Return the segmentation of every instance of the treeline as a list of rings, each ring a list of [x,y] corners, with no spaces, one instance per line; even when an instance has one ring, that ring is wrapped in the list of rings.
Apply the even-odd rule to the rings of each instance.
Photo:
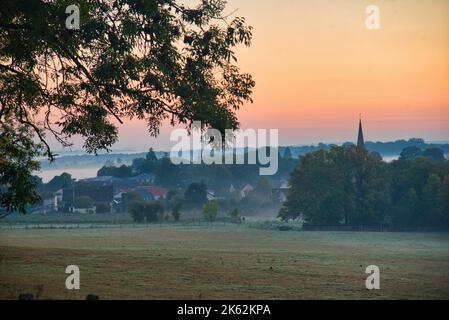
[[[426,143],[423,139],[417,138],[413,138],[408,140],[400,140],[385,142],[375,142],[367,141],[365,144],[365,148],[371,152],[376,152],[384,156],[395,156],[400,154],[405,148],[412,147],[416,147],[423,150],[434,148],[442,149],[445,154],[449,153],[449,144],[445,143]],[[293,157],[298,157],[304,155],[308,153],[317,151],[322,150],[329,150],[338,145],[334,144],[330,144],[320,143],[318,145],[302,146],[294,146],[290,147]],[[351,142],[347,142],[342,145],[345,146],[350,146],[354,144]],[[279,149],[282,155],[285,149],[286,148],[280,147]]]
[[[130,203],[129,209],[128,211],[134,222],[141,223],[163,223],[171,220],[175,222],[179,221],[181,217],[181,211],[184,206],[191,204],[192,199],[187,198],[187,202],[177,191],[171,191],[171,192],[166,199],[150,202],[151,201],[136,200]],[[196,196],[188,195],[188,193],[194,191],[195,188],[206,189],[203,184],[196,186],[191,186],[186,192],[186,197],[193,197],[195,201],[195,207],[190,206],[191,214],[191,221],[196,222],[203,220],[209,223],[213,223],[217,218],[220,208],[219,202],[214,200],[210,201],[206,199],[201,199]],[[236,208],[225,212],[229,222],[239,223],[241,222],[240,211]],[[203,218],[201,220],[200,213]]]
[[[259,172],[260,164],[244,164],[240,165],[236,164],[232,165],[220,164],[209,165],[203,164],[186,164],[174,165],[167,155],[161,158],[157,157],[154,151],[151,148],[146,157],[134,159],[130,166],[124,165],[118,167],[114,166],[105,166],[98,171],[97,176],[112,176],[122,178],[130,177],[145,173],[155,175],[155,184],[171,189],[186,189],[191,183],[202,181],[219,195],[227,192],[231,186],[238,188],[247,184],[256,185],[260,177]],[[288,179],[289,175],[297,165],[299,160],[292,157],[290,149],[286,148],[280,155],[278,161],[278,170],[275,176],[271,177],[274,180]]]
[[[436,161],[431,157],[419,156],[411,160],[405,160],[404,155],[398,160],[386,164],[379,155],[354,146],[344,146],[313,152],[301,157],[301,165],[296,168],[290,178],[290,189],[287,199],[278,216],[284,220],[302,218],[308,225],[321,226],[331,226],[342,225],[361,226],[380,225],[400,227],[449,227],[449,161],[445,160]]]
[[[208,188],[204,181],[191,183],[185,190],[170,190],[165,197],[154,201],[145,201],[140,193],[134,192],[130,192],[122,194],[122,211],[130,214],[134,221],[140,223],[144,222],[149,223],[162,222],[170,220],[175,222],[179,221],[182,215],[188,215],[192,219],[198,221],[201,215],[205,221],[212,222],[216,219],[219,210],[232,222],[240,222],[240,211],[246,214],[271,209],[279,208],[280,204],[279,200],[273,197],[271,180],[265,177],[261,177],[258,181],[253,189],[249,190],[243,195],[237,191],[232,191],[228,193],[226,197],[215,198],[208,192]]]

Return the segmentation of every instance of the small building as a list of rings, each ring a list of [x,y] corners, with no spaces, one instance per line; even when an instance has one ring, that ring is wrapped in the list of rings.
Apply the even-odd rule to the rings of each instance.
[[[113,197],[113,201],[117,202],[117,203],[121,201],[122,199],[123,194],[127,192],[126,191],[120,190],[120,191],[115,193]]]
[[[58,198],[55,194],[51,197],[46,199],[43,199],[43,208],[44,212],[49,211],[58,211]]]
[[[286,201],[290,188],[290,186],[288,182],[286,181],[281,181],[279,185],[278,186],[273,188],[272,191],[273,199],[277,199],[278,200],[282,203]]]
[[[208,189],[207,194],[207,200],[210,201],[216,200],[216,196],[214,191],[209,191]]]
[[[255,189],[249,184],[247,184],[241,189],[240,194],[242,198],[248,196],[250,192],[251,192]]]
[[[63,189],[61,189],[57,190],[55,193],[54,191],[54,195],[57,199],[57,202],[60,203],[63,201]]]

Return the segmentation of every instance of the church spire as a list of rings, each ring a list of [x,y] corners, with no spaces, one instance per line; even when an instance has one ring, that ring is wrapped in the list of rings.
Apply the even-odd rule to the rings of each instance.
[[[360,118],[359,123],[358,138],[357,143],[357,147],[361,148],[365,148],[364,136],[363,135],[362,122],[361,115]]]

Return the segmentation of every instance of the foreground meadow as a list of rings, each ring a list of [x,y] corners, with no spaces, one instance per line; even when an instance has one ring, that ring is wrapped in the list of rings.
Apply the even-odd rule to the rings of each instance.
[[[256,229],[245,226],[154,226],[147,227],[66,229],[0,229],[0,299],[16,299],[19,293],[30,292],[38,295],[39,299],[84,299],[87,294],[95,293],[102,299],[337,299],[449,299],[449,234],[411,233],[296,232],[287,232]],[[78,265],[81,272],[81,290],[68,291],[65,287],[65,268],[69,265]],[[369,291],[365,288],[365,268],[369,265],[378,265],[381,270],[381,289]]]

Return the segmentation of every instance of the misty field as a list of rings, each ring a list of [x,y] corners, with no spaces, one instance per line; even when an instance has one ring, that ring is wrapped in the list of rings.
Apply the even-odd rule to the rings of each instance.
[[[434,233],[376,233],[272,231],[236,225],[196,226],[155,225],[148,227],[65,229],[0,229],[0,299],[16,299],[19,293],[30,292],[38,295],[40,299],[84,299],[87,294],[92,293],[99,295],[101,299],[355,299],[449,299],[449,235]],[[78,265],[81,272],[81,289],[70,291],[65,288],[65,269],[67,265]],[[365,287],[365,268],[369,265],[378,265],[381,271],[381,289],[369,291]]]

